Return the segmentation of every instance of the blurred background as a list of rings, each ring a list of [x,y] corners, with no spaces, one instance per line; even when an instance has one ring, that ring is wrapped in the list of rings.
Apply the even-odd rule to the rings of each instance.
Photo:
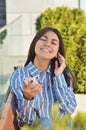
[[[9,80],[11,75],[14,70],[14,66],[23,66],[26,60],[27,55],[29,47],[30,44],[36,32],[45,26],[50,26],[58,28],[62,34],[64,40],[66,53],[67,61],[66,61],[75,76],[77,81],[76,85],[75,94],[77,101],[77,105],[78,103],[76,110],[74,114],[79,111],[86,112],[86,105],[85,107],[86,101],[86,94],[85,96],[86,90],[86,0],[34,0],[4,0],[0,0],[0,108],[1,108],[4,101],[5,96],[9,87]]]

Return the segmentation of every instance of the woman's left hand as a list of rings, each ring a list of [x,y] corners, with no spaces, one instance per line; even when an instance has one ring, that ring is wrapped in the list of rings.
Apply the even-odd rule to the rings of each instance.
[[[60,53],[58,53],[58,57],[57,55],[60,65],[58,68],[58,61],[55,61],[55,68],[54,72],[55,76],[58,76],[63,73],[64,70],[66,66],[65,59]]]
[[[31,100],[33,98],[42,92],[42,85],[40,83],[36,84],[36,85],[33,89],[32,86],[32,82],[30,80],[30,83],[29,81],[27,85],[24,81],[24,94],[23,94],[25,99]]]

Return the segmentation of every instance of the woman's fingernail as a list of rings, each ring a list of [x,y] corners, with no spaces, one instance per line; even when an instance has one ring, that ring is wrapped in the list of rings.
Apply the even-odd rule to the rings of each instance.
[[[42,84],[40,81],[39,84]]]

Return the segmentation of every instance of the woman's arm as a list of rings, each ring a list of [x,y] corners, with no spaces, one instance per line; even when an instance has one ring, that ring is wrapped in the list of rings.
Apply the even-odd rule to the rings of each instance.
[[[22,103],[23,99],[23,89],[22,85],[19,71],[21,70],[17,69],[16,72],[15,70],[11,76],[10,81],[10,86],[12,90],[16,97],[17,109],[20,110],[21,108]]]
[[[72,112],[75,110],[76,106],[76,100],[74,95],[73,90],[69,85],[68,87],[64,77],[63,72],[66,66],[65,59],[59,52],[57,57],[59,61],[60,65],[59,67],[58,65],[58,61],[55,62],[55,67],[54,74],[55,72],[54,83],[54,95],[56,102],[57,100],[60,106],[60,109],[61,113],[68,114],[74,113]]]
[[[63,74],[59,75],[61,76],[55,76],[54,81],[54,94],[55,100],[59,103],[60,111],[61,113],[68,114],[72,114],[73,113],[75,109],[77,104],[76,105],[76,101],[73,91],[74,90],[70,87],[68,87]]]

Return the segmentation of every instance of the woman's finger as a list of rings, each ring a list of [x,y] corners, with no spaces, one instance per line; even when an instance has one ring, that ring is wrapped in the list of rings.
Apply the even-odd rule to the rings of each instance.
[[[34,89],[34,90],[37,94],[41,92],[42,90],[42,85],[38,84]]]
[[[24,81],[24,88],[27,88],[27,85]]]
[[[57,71],[58,67],[58,61],[55,61],[55,68]]]

